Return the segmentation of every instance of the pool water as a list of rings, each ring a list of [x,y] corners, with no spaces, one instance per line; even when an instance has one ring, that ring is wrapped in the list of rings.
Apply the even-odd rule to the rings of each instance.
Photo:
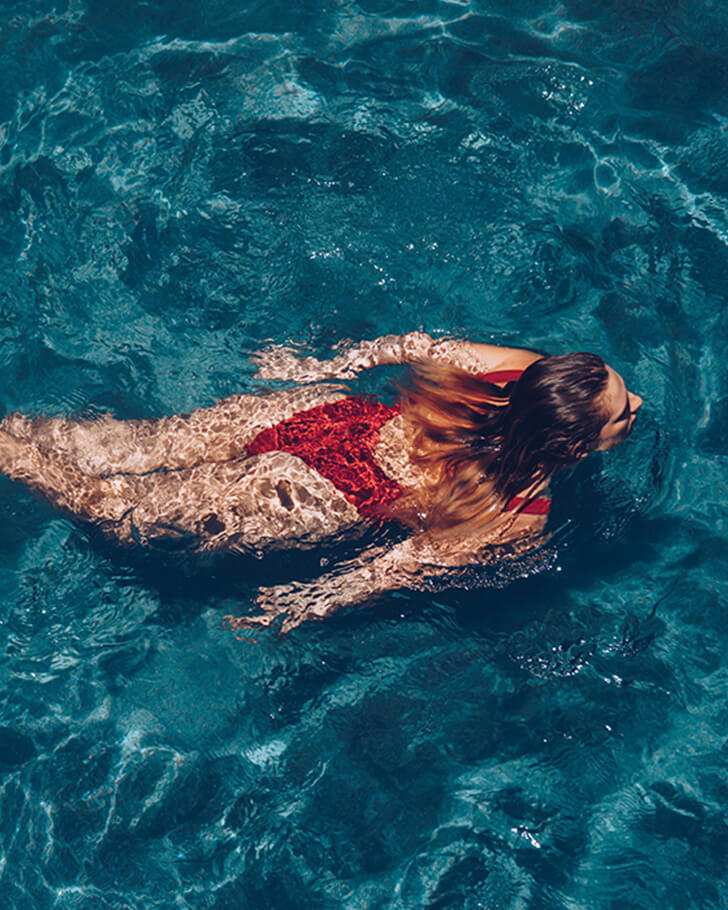
[[[223,627],[222,616],[252,611],[256,585],[317,576],[326,553],[200,563],[120,552],[0,477],[0,712],[0,905],[13,910],[379,908],[713,908],[728,905],[728,527],[726,519],[728,389],[726,277],[728,270],[728,11],[718,2],[393,0],[149,2],[18,0],[0,12],[0,401],[5,412],[154,416],[187,411],[235,392],[263,390],[248,356],[267,342],[295,342],[323,357],[340,341],[414,329],[557,351],[600,351],[645,401],[633,435],[618,451],[593,458],[557,485],[552,522],[555,546],[538,572],[470,573],[460,589],[394,595],[281,638],[267,631],[241,641]],[[391,396],[392,369],[362,375],[354,389]]]

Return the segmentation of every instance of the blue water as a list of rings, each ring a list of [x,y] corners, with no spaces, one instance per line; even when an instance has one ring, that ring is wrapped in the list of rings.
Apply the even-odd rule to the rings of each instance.
[[[378,908],[714,908],[728,905],[728,528],[726,524],[728,385],[725,277],[728,272],[728,10],[719,2],[452,2],[389,0],[310,2],[122,2],[19,0],[0,12],[0,401],[7,412],[152,416],[185,411],[235,392],[261,390],[247,355],[265,343],[295,341],[323,357],[336,342],[416,329],[557,351],[600,351],[645,400],[634,434],[616,453],[594,458],[557,486],[553,520],[560,542],[546,570],[511,582],[472,575],[465,590],[388,596],[369,608],[301,627],[283,640],[268,632],[242,642],[222,627],[222,615],[249,612],[257,584],[316,576],[320,555],[194,565],[121,553],[0,477],[0,906],[16,910]],[[356,387],[387,395],[391,370],[365,375]]]

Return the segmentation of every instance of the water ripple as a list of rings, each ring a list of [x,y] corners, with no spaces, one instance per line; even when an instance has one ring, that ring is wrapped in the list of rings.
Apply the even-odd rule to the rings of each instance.
[[[724,763],[726,615],[725,432],[728,372],[724,358],[726,242],[725,10],[719,4],[491,2],[371,0],[334,5],[265,3],[131,6],[87,0],[60,12],[41,0],[0,13],[0,258],[0,370],[3,409],[56,414],[113,412],[128,417],[180,412],[256,386],[248,355],[264,342],[294,341],[323,356],[340,340],[417,329],[560,351],[583,348],[602,352],[646,402],[631,439],[555,485],[552,544],[532,563],[464,572],[461,589],[399,597],[290,634],[239,642],[222,629],[221,616],[246,611],[257,572],[246,562],[201,568],[129,562],[6,481],[0,487],[3,629],[0,704],[0,880],[8,907],[318,907],[723,905],[726,844]],[[356,388],[385,395],[388,378],[371,374]]]

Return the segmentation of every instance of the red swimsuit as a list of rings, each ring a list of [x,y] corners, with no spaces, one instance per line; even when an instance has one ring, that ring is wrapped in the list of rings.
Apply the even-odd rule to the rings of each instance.
[[[260,432],[246,448],[248,454],[256,455],[272,451],[285,451],[298,457],[332,483],[364,516],[377,517],[381,507],[402,495],[405,491],[397,482],[386,476],[374,459],[374,452],[382,426],[400,413],[399,405],[388,406],[366,397],[348,397],[332,403],[318,406],[295,414],[290,418]],[[497,383],[517,380],[523,371],[497,371],[482,375],[484,379]],[[538,498],[528,503],[522,511],[531,514],[545,514],[549,511],[550,499]],[[506,505],[506,510],[515,510],[523,501],[522,497],[514,497]]]

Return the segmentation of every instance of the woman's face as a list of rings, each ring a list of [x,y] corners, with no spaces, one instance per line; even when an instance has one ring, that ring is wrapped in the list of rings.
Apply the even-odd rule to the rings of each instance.
[[[606,422],[602,428],[597,446],[595,451],[605,451],[614,447],[622,441],[631,433],[636,417],[636,413],[643,403],[641,397],[627,390],[625,383],[621,375],[607,365],[608,377],[607,385],[602,396],[601,404],[608,416]]]

